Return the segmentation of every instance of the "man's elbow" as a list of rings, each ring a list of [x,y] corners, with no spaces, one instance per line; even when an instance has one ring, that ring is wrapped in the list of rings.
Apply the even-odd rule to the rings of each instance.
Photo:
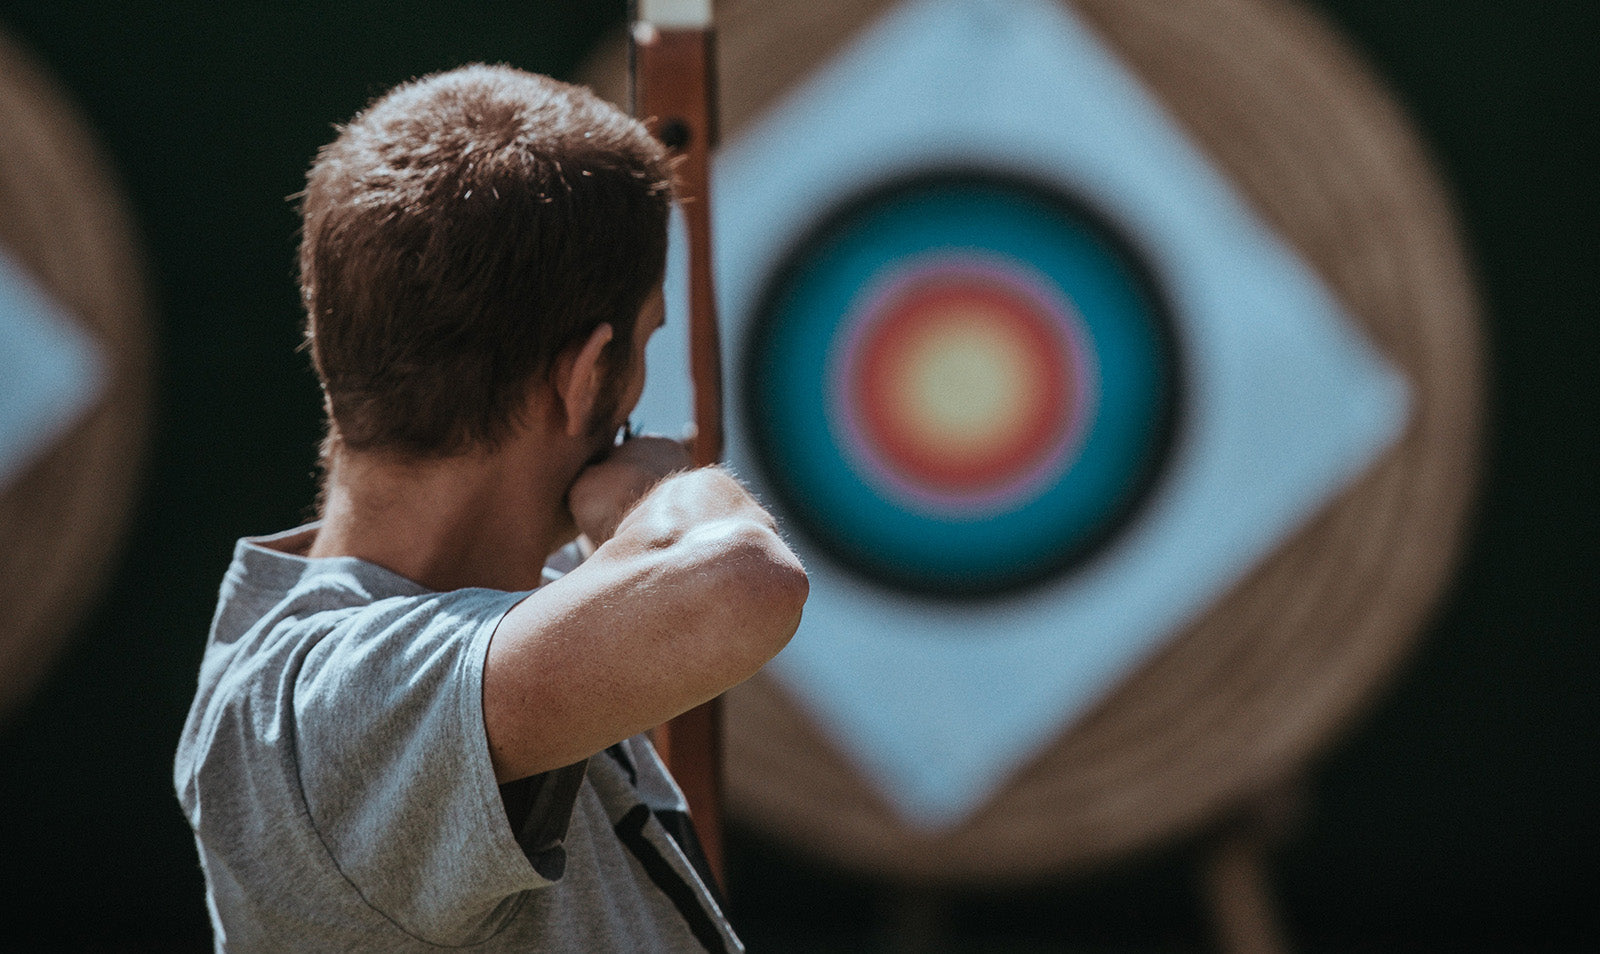
[[[799,559],[774,531],[763,528],[762,572],[756,590],[771,616],[776,631],[781,634],[780,650],[787,643],[797,629],[810,591],[809,578]]]
[[[770,526],[752,521],[742,521],[723,528],[718,542],[714,574],[720,598],[714,601],[723,607],[729,633],[750,651],[753,671],[781,650],[797,630],[805,603],[809,595],[809,579],[799,559]]]

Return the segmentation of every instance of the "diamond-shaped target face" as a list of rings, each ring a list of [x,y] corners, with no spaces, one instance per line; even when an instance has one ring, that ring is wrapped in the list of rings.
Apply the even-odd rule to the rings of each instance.
[[[101,359],[90,342],[4,250],[0,248],[0,487],[63,431],[92,402],[103,385]]]
[[[1129,248],[1078,204],[1044,186],[989,172],[928,173],[892,182],[848,203],[799,242],[761,297],[741,365],[746,420],[765,476],[803,531],[841,563],[897,589],[951,596],[994,595],[1062,572],[1110,535],[1147,488],[1168,437],[1175,378],[1168,316]]]
[[[727,461],[780,516],[812,579],[799,633],[769,668],[823,732],[910,825],[959,824],[1038,751],[1265,558],[1390,445],[1406,421],[1407,389],[1313,274],[1257,217],[1090,30],[1056,0],[908,0],[721,151],[714,169],[714,233],[729,382]],[[680,312],[652,347],[643,422],[658,429],[679,427],[688,406]]]

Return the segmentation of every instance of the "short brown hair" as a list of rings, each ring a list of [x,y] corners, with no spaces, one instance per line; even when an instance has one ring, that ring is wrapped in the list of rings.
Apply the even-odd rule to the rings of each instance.
[[[671,201],[670,170],[663,150],[642,125],[584,88],[503,66],[473,65],[403,84],[372,103],[320,151],[308,175],[300,256],[301,285],[313,364],[323,384],[331,444],[434,458],[498,443],[518,420],[532,383],[548,373],[556,357],[606,321],[617,331],[611,352],[625,362],[637,314],[664,273],[667,218]]]

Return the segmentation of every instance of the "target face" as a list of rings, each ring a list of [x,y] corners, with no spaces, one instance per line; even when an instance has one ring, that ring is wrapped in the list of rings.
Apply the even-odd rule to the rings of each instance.
[[[1081,205],[1046,187],[985,171],[921,173],[877,188],[833,213],[797,244],[761,297],[743,362],[742,394],[758,461],[794,522],[840,562],[889,586],[926,594],[976,596],[1011,590],[1059,573],[1093,550],[1135,506],[1155,473],[1170,432],[1175,386],[1171,323],[1159,295],[1127,245]]]
[[[812,580],[798,634],[767,670],[906,823],[933,830],[967,820],[1016,771],[1251,572],[1399,436],[1407,418],[1408,389],[1306,265],[1260,219],[1088,27],[1057,0],[905,0],[719,152],[714,165],[715,256],[730,382],[727,464],[777,516]],[[660,369],[686,367],[686,336],[666,334],[652,355],[641,424],[671,433],[687,418],[687,377],[664,380]],[[669,302],[683,296],[682,258],[669,259]]]
[[[6,347],[0,349],[0,488],[64,432],[93,402],[103,388],[104,362],[92,343],[51,296],[0,247],[0,334]]]

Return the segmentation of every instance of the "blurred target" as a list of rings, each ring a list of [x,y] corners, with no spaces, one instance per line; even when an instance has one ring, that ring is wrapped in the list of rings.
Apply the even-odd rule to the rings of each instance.
[[[48,387],[32,389],[46,406],[29,417],[28,434],[15,434],[16,416],[0,428],[11,442],[0,457],[0,606],[0,719],[26,699],[99,591],[131,508],[145,439],[149,354],[141,277],[127,215],[108,169],[74,108],[25,54],[0,33],[0,260],[0,310],[17,309],[0,321],[30,312],[49,337],[34,334],[21,349],[15,326],[0,337],[0,345],[17,349],[0,357],[0,368],[12,369],[0,391],[21,389],[49,378]],[[80,355],[63,362],[62,353]]]
[[[1129,247],[1077,203],[1039,184],[973,171],[924,174],[885,185],[841,208],[800,241],[762,295],[742,362],[742,392],[756,453],[767,479],[803,530],[844,564],[893,587],[923,593],[966,596],[995,594],[1060,572],[1105,539],[1146,490],[1168,438],[1175,379],[1170,320],[1162,299]]]
[[[1212,822],[1293,775],[1359,711],[1401,659],[1448,574],[1472,486],[1479,385],[1475,304],[1447,201],[1406,120],[1333,33],[1291,0],[721,0],[718,9],[727,142],[715,167],[714,210],[731,382],[729,461],[781,513],[813,575],[803,629],[772,667],[728,696],[729,782],[734,815],[769,835],[851,867],[914,881],[992,882],[1093,864]],[[642,416],[659,429],[685,420],[681,344],[657,335]],[[622,75],[620,43],[588,69],[597,86]],[[1086,292],[1089,275],[1121,296],[1109,309]]]

